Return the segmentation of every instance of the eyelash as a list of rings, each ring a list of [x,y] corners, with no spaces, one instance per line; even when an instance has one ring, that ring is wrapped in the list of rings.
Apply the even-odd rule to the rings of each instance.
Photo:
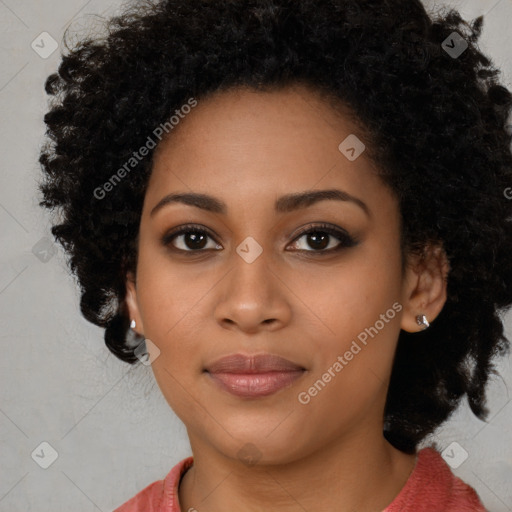
[[[309,226],[299,232],[292,242],[294,243],[305,235],[313,233],[320,233],[327,234],[339,240],[340,244],[334,248],[318,250],[308,250],[300,249],[296,252],[309,253],[321,256],[327,254],[331,254],[339,251],[343,248],[349,248],[358,244],[358,240],[351,236],[345,231],[327,224],[317,224],[319,225]],[[164,235],[161,240],[163,245],[169,247],[169,249],[175,252],[186,253],[199,253],[214,249],[207,249],[187,250],[179,249],[173,246],[171,242],[179,236],[192,233],[194,234],[207,235],[215,241],[215,239],[209,230],[189,224],[180,227]]]

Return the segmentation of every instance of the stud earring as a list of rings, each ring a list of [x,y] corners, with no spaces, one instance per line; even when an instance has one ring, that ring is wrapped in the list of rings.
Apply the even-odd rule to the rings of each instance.
[[[132,319],[130,324],[130,328],[133,329],[136,327],[136,323],[134,319]]]
[[[423,326],[423,329],[427,329],[428,328],[430,324],[427,319],[426,316],[422,314],[423,315],[418,315],[416,316],[416,320],[418,325]]]

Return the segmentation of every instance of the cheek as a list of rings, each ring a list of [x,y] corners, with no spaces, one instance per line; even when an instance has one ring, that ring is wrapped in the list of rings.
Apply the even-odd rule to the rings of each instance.
[[[369,241],[365,246],[354,252],[340,263],[331,267],[327,273],[324,268],[308,272],[300,281],[303,295],[307,292],[308,301],[330,329],[332,334],[345,337],[357,335],[359,331],[371,325],[400,298],[401,284],[400,256],[398,251],[388,246]]]
[[[193,355],[197,350],[194,345],[197,341],[197,317],[200,300],[204,294],[197,278],[194,284],[183,272],[179,272],[177,266],[173,267],[158,257],[146,258],[142,254],[139,260],[137,296],[144,327],[144,335],[154,343],[160,352],[152,365],[154,369],[160,368],[160,376],[165,379],[164,368],[171,374],[184,373],[190,367],[191,361],[198,361]]]
[[[312,307],[322,320],[322,331],[324,335],[310,338],[316,345],[312,351],[315,356],[315,379],[319,378],[335,364],[339,355],[344,359],[337,365],[338,371],[331,369],[336,375],[335,381],[348,391],[355,386],[359,388],[379,386],[377,379],[386,380],[391,367],[400,328],[400,316],[401,264],[399,248],[392,244],[377,240],[362,247],[329,273],[329,279],[319,280],[321,275],[307,277],[303,283],[322,283],[322,286],[315,286],[310,296]],[[329,380],[329,374],[324,377]]]
[[[138,274],[138,286],[137,291],[141,313],[143,317],[145,329],[154,336],[162,337],[161,341],[165,342],[166,335],[177,329],[182,329],[181,325],[188,315],[194,315],[194,310],[208,289],[209,278],[206,272],[198,273],[197,268],[192,265],[173,263],[170,257],[165,255],[165,251],[159,248],[149,246],[141,252],[139,257]]]
[[[157,383],[168,404],[182,420],[195,421],[186,415],[191,413],[191,397],[197,376],[201,370],[201,365],[198,334],[197,316],[199,307],[198,302],[203,294],[199,293],[196,287],[188,285],[184,276],[170,271],[157,271],[166,267],[155,264],[145,267],[141,265],[139,296],[145,336],[153,342],[158,349],[157,356],[152,362],[151,366]]]

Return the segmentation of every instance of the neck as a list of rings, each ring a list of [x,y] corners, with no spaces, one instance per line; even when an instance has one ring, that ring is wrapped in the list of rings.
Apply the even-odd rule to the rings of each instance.
[[[179,498],[182,512],[193,510],[204,512],[239,509],[250,512],[262,512],[270,509],[286,512],[310,510],[321,511],[374,512],[383,510],[390,504],[404,486],[414,467],[416,456],[406,454],[394,448],[382,435],[370,437],[368,432],[361,431],[340,439],[302,458],[290,460],[285,463],[248,465],[237,459],[227,457],[207,444],[191,437],[191,444],[194,457],[194,464],[183,477],[179,490]],[[371,432],[379,432],[374,428]]]

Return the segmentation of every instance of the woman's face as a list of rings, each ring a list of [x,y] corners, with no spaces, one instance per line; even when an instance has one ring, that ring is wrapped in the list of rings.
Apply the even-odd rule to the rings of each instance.
[[[371,431],[382,434],[382,417],[395,348],[410,290],[401,270],[399,211],[397,201],[383,184],[355,137],[365,144],[364,135],[346,118],[339,117],[319,96],[305,88],[297,87],[265,94],[242,89],[220,93],[196,104],[157,149],[141,218],[136,287],[127,280],[129,312],[137,322],[136,331],[147,337],[155,377],[169,405],[186,425],[193,448],[208,447],[232,458],[248,455],[265,461],[286,462],[319,450],[342,438],[362,439]],[[293,362],[300,370],[246,375],[214,373],[213,363],[222,356],[272,354]],[[300,195],[339,190],[337,198],[302,199]],[[206,233],[189,233],[165,236],[187,224]],[[162,202],[169,194],[188,194],[190,199]]]

